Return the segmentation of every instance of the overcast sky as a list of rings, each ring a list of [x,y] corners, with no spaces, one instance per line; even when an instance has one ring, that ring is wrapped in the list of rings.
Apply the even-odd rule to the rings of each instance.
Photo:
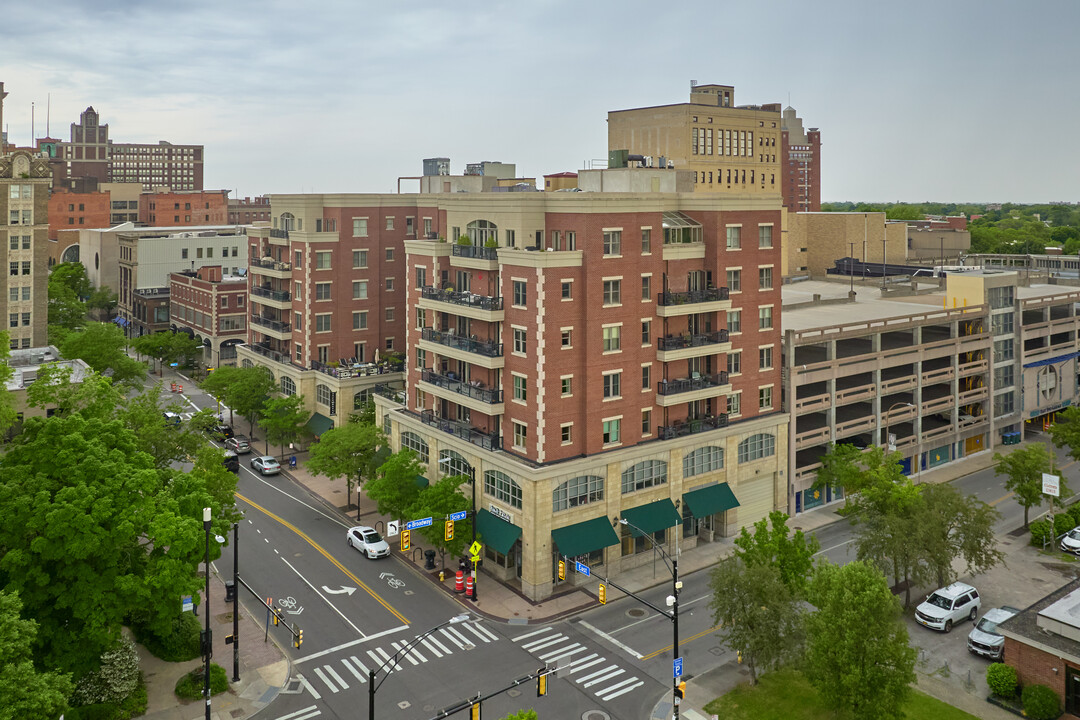
[[[45,136],[47,99],[51,93],[50,134],[65,141],[80,112],[92,104],[116,141],[205,144],[205,188],[234,190],[239,197],[278,192],[394,192],[398,176],[421,174],[423,157],[448,156],[455,175],[469,162],[492,160],[517,163],[519,177],[580,169],[587,160],[606,158],[606,114],[609,110],[688,101],[690,82],[734,84],[737,104],[781,102],[822,133],[822,200],[1080,202],[1080,148],[1075,139],[1080,107],[1080,57],[1076,37],[1080,16],[1078,0],[911,0],[901,4],[822,0],[817,2],[537,0],[522,2],[433,2],[182,0],[174,2],[53,0],[46,14],[34,3],[5,3],[0,78],[7,86],[4,121],[11,142],[31,144],[31,102],[36,103],[35,135]]]

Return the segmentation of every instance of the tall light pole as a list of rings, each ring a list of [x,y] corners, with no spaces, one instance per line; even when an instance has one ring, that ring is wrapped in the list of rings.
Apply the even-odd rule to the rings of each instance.
[[[205,598],[206,606],[204,610],[205,627],[203,644],[204,660],[204,687],[205,709],[205,720],[211,720],[211,700],[210,677],[211,644],[210,623],[210,541],[211,519],[211,508],[207,507],[203,510],[203,520],[205,535]]]
[[[624,518],[620,518],[618,522],[633,529],[643,536],[649,539],[655,549],[659,551],[667,567],[672,574],[673,586],[672,594],[666,598],[667,605],[672,608],[670,618],[673,623],[673,660],[679,659],[678,599],[682,586],[678,573],[678,563],[677,552],[675,557],[670,557],[661,545],[657,543],[652,536]],[[679,711],[679,678],[673,675],[673,720],[678,720],[680,716]]]
[[[233,682],[240,682],[239,665],[239,645],[238,622],[238,599],[240,586],[239,582],[238,567],[238,532],[239,524],[234,522],[233,527],[234,564],[233,595]]]
[[[399,657],[403,659],[419,642],[436,631],[448,625],[467,621],[471,617],[467,612],[453,617],[419,635],[411,642],[404,646],[380,665],[379,667],[369,671],[368,678],[369,711],[368,716],[369,720],[375,720],[375,695],[377,690],[393,671]],[[385,673],[382,679],[376,684],[376,676],[385,669]]]
[[[888,451],[889,445],[889,439],[890,417],[891,412],[898,407],[909,407],[913,408],[917,407],[913,403],[907,402],[897,402],[890,406],[884,415],[886,436],[885,439],[886,450]],[[921,464],[918,451],[916,454],[916,460],[917,466]]]
[[[471,502],[472,522],[472,544],[476,543],[477,521],[476,486],[475,468],[470,462],[468,465],[472,498]],[[474,602],[478,601],[478,564],[475,560],[472,564],[471,572],[473,583],[473,594],[472,599]],[[439,465],[445,465],[448,472],[450,467],[451,457],[446,457],[439,460]]]

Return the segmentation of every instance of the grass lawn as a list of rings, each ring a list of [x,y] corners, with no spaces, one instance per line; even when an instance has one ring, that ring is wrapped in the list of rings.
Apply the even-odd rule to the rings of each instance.
[[[711,702],[704,708],[707,713],[716,714],[726,720],[835,720],[842,717],[825,707],[815,691],[801,673],[789,669],[770,673],[760,678],[758,686],[753,688],[746,684]],[[974,716],[913,689],[905,709],[907,717],[911,720],[977,720]]]

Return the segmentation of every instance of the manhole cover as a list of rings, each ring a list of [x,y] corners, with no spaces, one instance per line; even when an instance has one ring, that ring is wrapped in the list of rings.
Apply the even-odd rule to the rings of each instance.
[[[521,696],[521,691],[519,690],[514,689],[507,691],[506,695],[507,694],[510,697],[516,697],[514,698]]]
[[[408,701],[404,701],[397,703],[398,707],[403,710],[408,709],[411,705],[412,704]]]
[[[647,614],[645,610],[640,608],[632,608],[626,611],[626,615],[633,618],[639,618],[643,617]]]
[[[581,716],[582,720],[610,720],[610,716],[605,712],[598,710],[588,710]]]

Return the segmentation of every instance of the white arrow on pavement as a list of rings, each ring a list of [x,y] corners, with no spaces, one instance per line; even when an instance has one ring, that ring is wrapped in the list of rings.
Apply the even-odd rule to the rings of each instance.
[[[285,611],[289,614],[298,615],[302,613],[304,608],[301,606],[297,608],[299,609],[293,610],[291,610]]]
[[[384,580],[389,577],[394,577],[394,573],[385,572],[380,574],[380,579]]]
[[[356,588],[343,586],[337,590],[333,590],[326,586],[322,586],[323,591],[329,594],[341,594],[346,593],[351,596],[356,590]]]

